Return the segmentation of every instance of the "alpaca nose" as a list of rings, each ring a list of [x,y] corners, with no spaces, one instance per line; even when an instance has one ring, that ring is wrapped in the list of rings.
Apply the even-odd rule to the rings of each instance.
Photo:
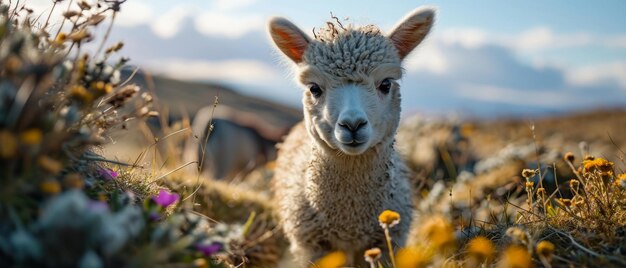
[[[354,133],[356,132],[367,124],[367,120],[362,118],[358,118],[353,120],[348,119],[338,122],[338,125]]]

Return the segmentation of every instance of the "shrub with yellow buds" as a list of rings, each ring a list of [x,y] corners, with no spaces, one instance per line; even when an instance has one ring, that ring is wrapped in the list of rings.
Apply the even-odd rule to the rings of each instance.
[[[55,195],[61,192],[61,185],[55,180],[47,180],[40,183],[40,189],[44,194],[51,195]]]
[[[537,195],[542,195],[546,194],[545,188],[541,187],[537,189]]]
[[[341,251],[336,251],[328,254],[316,261],[311,267],[312,268],[338,268],[343,266],[346,262],[347,258],[345,253]]]
[[[440,216],[436,216],[431,218],[423,224],[421,228],[419,233],[426,239],[436,248],[440,250],[445,250],[455,245],[455,240],[454,229],[451,223],[446,219]]]
[[[523,177],[527,179],[533,178],[536,174],[536,171],[531,169],[523,169],[522,174]]]
[[[555,249],[555,245],[549,241],[543,240],[537,244],[535,249],[538,256],[543,257],[547,260],[550,261],[552,258]]]
[[[399,250],[395,257],[396,261],[396,268],[418,268],[427,267],[431,262],[434,255],[432,251],[426,248],[421,247],[417,246],[410,246]]]
[[[500,268],[530,268],[534,267],[531,256],[527,249],[520,246],[514,245],[507,248],[503,253],[497,267]]]
[[[613,172],[613,166],[614,166],[613,162],[611,162],[605,159],[601,158],[595,158],[591,160],[587,160],[583,161],[584,172],[600,172],[602,175],[606,175],[612,172]]]
[[[20,139],[21,143],[28,145],[36,145],[40,144],[43,138],[43,134],[41,130],[39,129],[29,129],[24,132],[20,135]]]
[[[64,186],[68,188],[81,189],[84,187],[84,181],[80,174],[76,173],[71,173],[66,175],[63,182]]]
[[[364,256],[365,260],[369,263],[371,267],[376,267],[376,263],[380,258],[382,254],[381,249],[379,248],[372,248],[365,251]]]
[[[558,198],[557,201],[560,204],[565,207],[570,207],[572,204],[571,199],[562,198]]]
[[[615,179],[615,184],[619,187],[623,188],[621,189],[626,189],[626,173],[625,173],[618,175],[616,181]]]
[[[388,228],[392,227],[396,225],[400,222],[400,214],[394,211],[390,210],[384,210],[379,216],[379,221],[380,225],[384,228]]]
[[[50,157],[46,156],[41,156],[37,158],[37,162],[40,167],[45,171],[51,174],[58,174],[63,168],[63,163],[60,162]]]
[[[0,158],[9,158],[13,157],[16,153],[18,147],[17,140],[13,134],[9,131],[2,130],[1,132],[0,130]]]
[[[525,186],[527,189],[531,189],[531,191],[534,186],[534,182],[527,182],[526,181]]]
[[[467,245],[468,262],[475,264],[471,266],[477,266],[484,263],[490,263],[494,258],[496,253],[496,249],[492,241],[482,236],[478,236],[469,241]]]

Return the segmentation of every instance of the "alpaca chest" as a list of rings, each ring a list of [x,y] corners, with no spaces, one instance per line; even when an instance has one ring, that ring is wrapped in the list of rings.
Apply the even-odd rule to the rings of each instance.
[[[377,245],[382,238],[382,230],[378,222],[378,214],[385,209],[391,209],[402,211],[400,202],[396,202],[397,194],[390,192],[392,183],[385,173],[381,176],[376,178],[368,177],[370,183],[365,183],[360,178],[336,177],[335,182],[344,182],[342,186],[337,183],[332,183],[317,185],[308,189],[315,189],[314,194],[309,192],[307,196],[309,209],[305,210],[309,213],[314,213],[308,217],[315,218],[315,233],[322,234],[320,239],[327,240],[333,249],[338,249],[356,247],[366,247]],[[348,180],[360,181],[356,184],[347,184]],[[326,243],[321,240],[317,243]]]
[[[301,233],[307,244],[314,245],[324,250],[342,250],[347,251],[356,248],[362,248],[371,247],[380,244],[383,238],[382,230],[378,223],[376,212],[383,209],[381,204],[365,202],[359,198],[341,198],[342,201],[330,203],[326,200],[325,204],[315,203],[311,203],[309,208],[300,211],[305,212],[301,215],[301,219],[311,219],[308,222],[301,225]]]

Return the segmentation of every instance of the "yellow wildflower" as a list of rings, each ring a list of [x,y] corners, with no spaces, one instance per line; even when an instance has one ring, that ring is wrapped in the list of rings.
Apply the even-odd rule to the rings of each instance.
[[[60,45],[61,44],[67,39],[67,35],[64,33],[60,33],[56,36],[55,43]]]
[[[90,83],[90,88],[97,90],[104,90],[105,83],[102,81],[94,81]]]
[[[433,255],[434,255],[432,251],[422,247],[417,246],[413,246],[400,249],[396,255],[396,268],[418,268],[425,267],[431,262]]]
[[[80,189],[84,187],[84,181],[80,174],[76,173],[71,173],[67,175],[66,175],[63,182],[65,187],[70,188]]]
[[[328,254],[316,261],[311,267],[312,268],[338,268],[343,266],[346,262],[347,258],[345,253],[341,251],[336,251]]]
[[[124,45],[124,43],[120,42],[119,42],[114,45],[106,49],[105,53],[108,54],[115,52],[121,49]]]
[[[615,179],[615,184],[623,189],[626,189],[626,173],[625,173],[618,175],[618,176],[616,180]]]
[[[537,189],[537,195],[542,195],[546,193],[545,190],[545,188],[541,187]]]
[[[3,130],[1,131],[0,132],[0,144],[3,146],[0,146],[0,158],[10,158],[14,156],[17,151],[17,140],[11,132]]]
[[[558,203],[559,203],[566,207],[572,206],[571,205],[572,203],[570,199],[560,198],[557,199]]]
[[[85,103],[90,103],[93,101],[94,97],[91,93],[86,90],[84,86],[74,85],[70,90],[70,94],[74,97],[80,100]]]
[[[83,29],[70,33],[66,38],[74,42],[80,42],[85,39],[90,38],[91,38],[91,34],[85,29]]]
[[[534,182],[527,182],[526,181],[525,186],[527,189],[531,189],[531,191],[534,186]]]
[[[587,160],[583,161],[583,165],[585,173],[586,172],[594,172],[598,171],[603,174],[601,175],[606,175],[611,172],[613,171],[613,162],[611,162],[605,159],[601,158],[595,158],[591,160]]]
[[[109,83],[106,83],[103,90],[104,90],[105,93],[108,94],[112,92],[113,90],[113,85]]]
[[[203,258],[199,258],[195,260],[194,259],[193,266],[197,268],[209,268],[208,262]]]
[[[549,261],[552,257],[553,253],[555,249],[555,245],[549,241],[543,240],[536,245],[536,251],[538,255],[544,257]]]
[[[40,190],[44,193],[50,195],[54,195],[59,193],[60,191],[61,193],[61,187],[59,183],[57,181],[53,180],[46,180],[40,184]]]
[[[400,214],[394,211],[390,210],[384,210],[379,216],[379,221],[380,225],[384,228],[392,227],[399,223],[400,221]]]
[[[23,144],[30,145],[36,145],[41,143],[43,136],[43,134],[41,130],[37,129],[30,129],[20,134],[20,139]]]
[[[468,243],[467,247],[467,251],[470,257],[474,258],[477,262],[481,264],[486,262],[489,263],[493,260],[496,252],[496,249],[493,243],[488,239],[482,236],[479,236],[474,238]]]
[[[423,224],[420,230],[420,234],[426,239],[430,241],[434,247],[440,250],[445,250],[455,244],[455,240],[454,229],[447,219],[440,216],[436,216],[431,218]]]
[[[522,176],[527,179],[529,179],[535,176],[536,175],[536,171],[534,170],[528,169],[524,169],[522,172]]]
[[[63,168],[63,164],[60,162],[50,157],[43,155],[45,156],[42,156],[38,157],[37,162],[40,167],[47,172],[51,173],[52,174],[58,174]]]
[[[373,248],[366,250],[364,254],[364,257],[367,262],[375,265],[375,263],[380,257],[382,253],[380,248]]]
[[[519,246],[509,246],[503,253],[500,262],[498,266],[500,268],[529,268],[534,267],[531,256],[526,248]]]

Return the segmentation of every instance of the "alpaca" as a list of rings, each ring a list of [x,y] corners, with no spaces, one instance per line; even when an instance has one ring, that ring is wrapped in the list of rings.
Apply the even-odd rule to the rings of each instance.
[[[245,112],[241,112],[225,107],[220,107],[217,112],[213,106],[202,107],[196,114],[192,124],[192,132],[194,136],[186,140],[183,152],[183,159],[187,162],[200,162],[204,155],[202,174],[213,179],[231,181],[244,178],[256,168],[275,159],[276,152],[275,145],[282,130],[273,130],[268,127],[264,129],[252,124],[244,125],[248,116]],[[197,172],[196,165],[189,165],[188,172]],[[213,124],[213,128],[207,138],[209,124]],[[205,147],[199,146],[206,141]],[[258,120],[256,117],[248,120]]]
[[[413,208],[409,181],[410,173],[394,148],[395,133],[400,120],[400,94],[398,81],[402,75],[401,61],[427,36],[434,21],[434,9],[418,8],[409,14],[386,35],[373,25],[359,27],[343,26],[338,20],[315,33],[315,38],[311,38],[285,18],[272,18],[269,23],[269,34],[278,49],[297,65],[296,72],[297,81],[306,88],[303,93],[304,120],[292,129],[279,148],[273,184],[279,220],[283,230],[290,243],[292,253],[303,266],[333,251],[340,250],[347,254],[349,266],[363,262],[363,252],[370,247],[386,248],[383,233],[376,217],[387,208],[401,214],[401,222],[390,230],[393,243],[399,247],[404,246],[411,221]]]

